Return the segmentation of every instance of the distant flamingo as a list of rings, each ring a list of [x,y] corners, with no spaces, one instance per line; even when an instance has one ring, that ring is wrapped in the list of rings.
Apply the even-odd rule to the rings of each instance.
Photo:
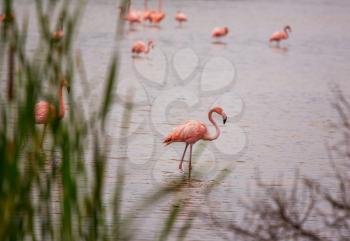
[[[164,19],[166,15],[162,10],[163,0],[159,0],[158,11],[151,11],[150,18],[151,23],[156,24],[158,24]]]
[[[130,8],[131,2],[131,0],[130,0],[128,5],[127,8],[128,12],[126,16],[123,17],[124,20],[128,21],[130,25],[132,25],[136,23],[141,23],[143,21],[142,16],[142,11],[135,10],[131,10]],[[122,7],[119,7],[122,13],[123,11]]]
[[[289,36],[288,31],[291,32],[292,32],[292,30],[290,26],[288,25],[284,27],[283,31],[278,31],[272,34],[269,40],[270,43],[274,41],[279,45],[279,42],[282,40],[288,39]]]
[[[138,41],[133,44],[132,49],[132,53],[140,54],[141,53],[148,54],[151,48],[153,48],[154,44],[152,40],[149,40],[147,44],[147,45],[142,41]]]
[[[175,16],[175,20],[179,22],[180,26],[182,23],[182,22],[186,22],[187,20],[187,16],[183,13],[181,11],[177,11],[176,15]]]
[[[188,145],[190,145],[189,173],[189,179],[191,176],[191,172],[192,168],[191,164],[192,154],[192,145],[196,143],[200,139],[210,141],[217,139],[220,135],[220,130],[218,126],[212,117],[213,112],[214,112],[222,116],[224,125],[226,123],[227,117],[225,113],[221,107],[215,107],[209,111],[208,116],[210,121],[214,126],[217,132],[213,135],[209,134],[207,127],[203,122],[195,120],[190,120],[181,125],[177,126],[165,139],[163,143],[167,145],[171,144],[173,142],[185,142],[186,144],[185,149],[182,156],[181,161],[179,165],[179,169],[182,170],[182,165],[184,158]]]
[[[60,85],[60,87],[58,91],[59,105],[59,111],[55,111],[57,110],[53,104],[46,101],[42,101],[38,102],[35,106],[35,122],[38,124],[44,124],[44,128],[41,141],[39,146],[42,146],[45,133],[47,125],[50,121],[56,118],[62,119],[64,117],[65,113],[65,109],[63,95],[63,87],[66,87],[68,92],[69,92],[69,88],[68,84],[66,80],[61,80]]]
[[[140,12],[132,10],[129,10],[128,14],[123,18],[124,20],[128,21],[130,25],[132,25],[136,23],[141,23],[142,21],[142,19],[140,15]]]
[[[6,20],[10,21],[14,19],[16,17],[11,13],[10,15],[2,14],[0,14],[0,22],[2,22]]]
[[[142,15],[143,21],[151,21],[151,18],[150,18],[152,11],[150,10],[148,10],[148,0],[144,0],[144,10]]]
[[[56,32],[55,30],[52,34],[52,39],[57,41],[62,39],[64,36],[63,26],[63,22],[64,20],[62,15],[59,20],[59,23],[57,27],[56,28]]]
[[[151,23],[155,24],[159,24],[165,17],[165,13],[164,12],[154,11],[150,14]]]
[[[52,34],[53,41],[54,40],[59,40],[63,38],[64,36],[64,32],[61,28],[60,30],[54,31]]]
[[[224,26],[226,27],[218,27],[214,28],[214,30],[212,32],[212,37],[219,38],[227,35],[229,31],[228,27]]]

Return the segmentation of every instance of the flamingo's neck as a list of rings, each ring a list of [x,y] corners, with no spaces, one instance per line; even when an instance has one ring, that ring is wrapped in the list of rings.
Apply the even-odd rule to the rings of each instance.
[[[144,0],[144,6],[146,12],[148,9],[148,0]]]
[[[284,28],[284,32],[286,36],[287,39],[289,37],[288,30],[287,28]]]
[[[211,141],[217,139],[220,135],[220,130],[216,122],[213,120],[212,115],[214,111],[215,110],[211,110],[208,114],[209,121],[213,124],[216,130],[215,134],[213,135],[211,135],[207,133],[204,137],[203,139],[206,140]]]
[[[63,92],[63,87],[65,86],[61,85],[58,92],[59,103],[60,107],[59,112],[59,117],[62,118],[64,117],[65,111],[64,101]]]
[[[158,10],[161,12],[162,10],[162,0],[159,0]]]
[[[149,53],[151,47],[151,43],[149,42],[148,42],[145,52],[145,53]]]

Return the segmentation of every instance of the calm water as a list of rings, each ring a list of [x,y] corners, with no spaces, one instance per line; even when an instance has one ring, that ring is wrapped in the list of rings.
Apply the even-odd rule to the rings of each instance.
[[[336,120],[336,114],[329,103],[333,98],[330,89],[331,84],[338,84],[346,94],[350,89],[349,75],[350,43],[350,5],[349,0],[328,1],[324,0],[290,1],[257,1],[199,0],[167,1],[163,4],[167,16],[158,28],[142,25],[135,26],[133,31],[127,26],[121,45],[120,81],[116,90],[118,98],[112,109],[107,130],[110,148],[109,159],[107,195],[113,191],[118,160],[126,161],[127,175],[124,206],[127,211],[146,194],[170,180],[182,175],[177,168],[184,146],[178,143],[164,148],[162,141],[165,134],[178,124],[187,119],[199,119],[207,122],[207,112],[212,106],[220,104],[229,116],[229,122],[224,126],[219,121],[222,135],[216,142],[196,145],[205,151],[195,150],[194,162],[195,180],[192,187],[172,198],[186,197],[186,211],[180,218],[185,220],[188,211],[198,209],[204,212],[213,212],[220,217],[230,220],[239,212],[234,204],[238,198],[245,195],[247,187],[254,183],[255,169],[259,169],[264,180],[272,181],[283,174],[287,184],[294,175],[295,168],[301,168],[301,173],[318,178],[329,169],[324,143],[333,138],[327,124]],[[89,1],[75,46],[82,54],[91,88],[84,106],[86,111],[92,111],[104,86],[105,75],[115,43],[117,2],[106,1]],[[159,227],[167,216],[171,198],[151,212],[139,217],[140,225],[137,230],[139,240],[153,240]],[[217,234],[205,220],[198,219],[189,234],[188,240],[216,240]],[[121,117],[129,91],[133,89],[135,110],[126,136],[120,139]],[[135,40],[154,39],[155,47],[147,57],[131,58],[130,47]],[[291,25],[293,31],[289,40],[281,43],[281,48],[270,47],[266,41],[271,33],[282,28],[287,24]],[[227,166],[233,167],[233,172],[207,199],[202,191],[217,174]],[[26,2],[18,5],[19,10],[29,13],[31,21],[30,45],[34,46],[39,36],[35,26],[35,16],[31,9],[32,4]],[[213,44],[210,35],[213,27],[226,25],[231,29],[228,37],[222,40],[224,44]],[[190,19],[180,28],[174,20],[174,14],[180,8]],[[134,2],[133,8],[141,9],[144,5],[142,0]],[[82,86],[77,82],[74,87],[79,95],[83,95]],[[156,1],[150,1],[150,7],[157,7]],[[118,147],[118,143],[123,143],[123,148]],[[173,240],[177,239],[174,231]]]

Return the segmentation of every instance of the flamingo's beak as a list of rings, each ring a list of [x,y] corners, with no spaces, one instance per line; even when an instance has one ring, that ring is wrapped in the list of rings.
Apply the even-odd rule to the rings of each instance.
[[[70,85],[66,86],[68,94],[70,91],[70,86],[68,86]]]
[[[227,120],[227,116],[223,111],[222,115],[223,119],[223,124],[225,124]]]

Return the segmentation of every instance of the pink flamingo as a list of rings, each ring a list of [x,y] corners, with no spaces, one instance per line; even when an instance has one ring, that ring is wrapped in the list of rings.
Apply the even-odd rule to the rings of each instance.
[[[283,31],[278,31],[272,34],[269,40],[270,43],[274,41],[278,43],[276,44],[279,45],[279,42],[282,40],[288,39],[289,36],[288,31],[291,32],[292,32],[292,30],[290,26],[288,25],[284,27]]]
[[[139,12],[138,11],[130,10],[128,13],[123,19],[129,22],[130,25],[132,25],[136,23],[141,23],[142,21],[142,19]]]
[[[4,13],[5,14],[0,14],[0,22],[2,22],[6,20],[11,21],[12,19],[13,21],[15,17],[14,14],[10,13],[12,14],[7,15]]]
[[[135,23],[141,23],[143,19],[142,18],[142,11],[132,10],[130,9],[131,1],[132,0],[130,0],[128,5],[127,8],[128,12],[126,16],[123,17],[124,20],[128,21],[130,25],[133,25]],[[122,7],[119,7],[122,13]]]
[[[62,39],[64,36],[63,26],[63,22],[64,20],[62,15],[59,20],[59,23],[57,27],[56,26],[56,30],[52,33],[52,39],[57,41]]]
[[[159,0],[158,11],[151,11],[150,18],[150,22],[154,24],[158,24],[164,19],[166,15],[162,10],[162,0]]]
[[[50,121],[56,118],[61,119],[64,117],[65,113],[64,101],[63,96],[63,87],[66,87],[68,92],[69,92],[70,89],[68,84],[66,80],[61,80],[60,85],[60,87],[58,91],[59,105],[59,111],[57,112],[55,107],[53,104],[46,101],[42,101],[38,102],[35,106],[35,120],[36,124],[44,124],[44,128],[41,141],[40,146],[42,146],[45,133],[47,125]]]
[[[64,36],[64,32],[61,28],[60,30],[54,31],[52,34],[53,41],[54,40],[59,40],[63,38]]]
[[[177,11],[176,15],[175,16],[175,20],[179,22],[180,26],[182,23],[182,22],[186,22],[187,20],[187,16],[183,13],[181,11]]]
[[[150,18],[152,11],[150,10],[148,10],[148,0],[144,0],[144,10],[142,15],[143,21],[151,21],[151,18]]]
[[[152,13],[151,11],[150,18],[152,23],[154,24],[158,24],[165,18],[165,14],[164,12],[154,11]]]
[[[212,115],[214,112],[222,116],[224,125],[226,123],[227,117],[225,113],[221,107],[215,107],[209,111],[208,116],[210,122],[215,126],[216,132],[214,135],[209,134],[207,127],[203,122],[195,120],[190,120],[181,125],[177,126],[165,139],[163,143],[168,145],[174,142],[185,142],[186,144],[179,166],[179,169],[182,170],[182,165],[184,158],[188,145],[190,145],[189,173],[189,179],[191,176],[191,172],[192,168],[191,164],[192,154],[192,145],[196,143],[200,139],[210,141],[217,139],[220,135],[220,130],[218,126],[214,120],[213,121]]]
[[[212,33],[212,37],[219,38],[227,35],[229,31],[228,27],[224,26],[226,27],[217,27],[213,29]]]
[[[141,53],[148,54],[151,48],[153,48],[154,44],[152,40],[149,40],[147,44],[146,44],[142,41],[137,41],[133,44],[132,49],[131,48],[132,53],[140,54]]]

